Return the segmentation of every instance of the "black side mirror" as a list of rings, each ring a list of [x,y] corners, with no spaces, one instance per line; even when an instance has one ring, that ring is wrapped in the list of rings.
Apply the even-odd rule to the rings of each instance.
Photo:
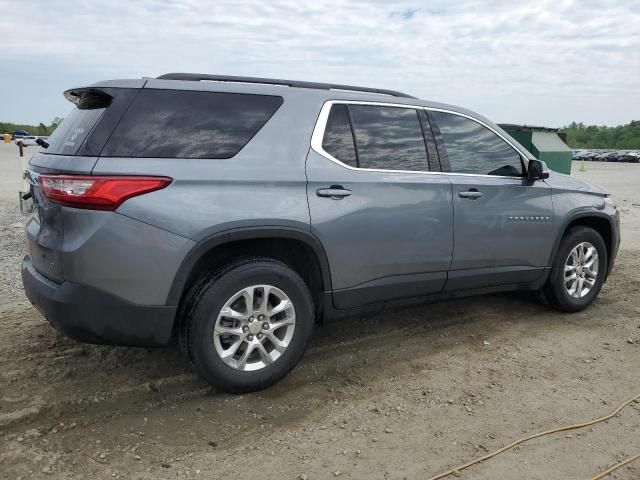
[[[527,174],[528,180],[532,181],[549,178],[549,172],[545,170],[543,163],[540,160],[532,159],[528,163]]]

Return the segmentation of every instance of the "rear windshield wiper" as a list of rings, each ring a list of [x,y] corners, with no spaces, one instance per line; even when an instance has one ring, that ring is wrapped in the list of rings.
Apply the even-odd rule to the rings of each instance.
[[[44,140],[41,138],[37,138],[35,141],[37,144],[46,149],[47,148],[49,147],[49,143]]]

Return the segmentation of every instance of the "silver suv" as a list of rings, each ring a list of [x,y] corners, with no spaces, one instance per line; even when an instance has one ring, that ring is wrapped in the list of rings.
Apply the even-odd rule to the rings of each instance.
[[[175,337],[198,373],[221,390],[240,392],[264,388],[286,375],[300,360],[316,323],[394,304],[512,290],[534,290],[550,305],[567,313],[582,310],[594,300],[612,268],[619,244],[619,215],[605,189],[549,170],[494,123],[466,109],[421,100],[396,92],[347,86],[267,79],[190,74],[168,74],[155,79],[105,81],[64,93],[76,106],[31,161],[28,173],[34,212],[26,227],[28,252],[21,269],[27,297],[61,333],[86,342],[149,346],[167,345]]]

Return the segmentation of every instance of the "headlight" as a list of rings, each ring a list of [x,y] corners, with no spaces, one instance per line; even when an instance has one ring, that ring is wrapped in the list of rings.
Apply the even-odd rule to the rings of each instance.
[[[606,196],[605,198],[604,196],[605,205],[608,205],[615,209],[617,208],[614,199],[610,196]]]

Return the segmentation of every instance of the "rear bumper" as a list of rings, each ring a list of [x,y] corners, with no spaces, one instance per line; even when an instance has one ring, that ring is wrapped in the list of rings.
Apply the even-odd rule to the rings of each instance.
[[[47,319],[56,329],[65,335],[80,341],[89,343],[140,346],[162,346],[170,343],[177,306],[150,306],[133,304],[121,298],[95,288],[67,281],[60,283],[53,282],[39,273],[33,266],[29,257],[25,256],[22,263],[22,279],[26,295],[30,301]]]

